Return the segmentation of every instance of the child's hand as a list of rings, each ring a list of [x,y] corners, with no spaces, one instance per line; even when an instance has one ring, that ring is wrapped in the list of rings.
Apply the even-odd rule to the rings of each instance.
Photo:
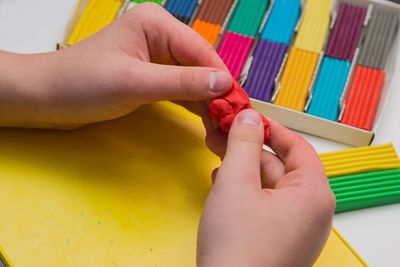
[[[319,158],[311,146],[304,139],[271,120],[271,147],[277,155],[262,150],[263,138],[263,126],[257,113],[250,110],[244,110],[236,117],[229,134],[227,150],[221,166],[214,174],[215,179],[213,188],[209,194],[200,224],[198,240],[198,266],[252,266],[311,266],[320,253],[329,234],[335,205],[335,201]]]
[[[6,53],[0,53],[2,76],[0,80],[0,126],[56,128],[67,128],[117,118],[130,112],[140,105],[160,100],[178,100],[193,101],[210,99],[222,94],[231,88],[232,80],[225,66],[213,48],[193,30],[177,20],[160,6],[148,3],[136,7],[98,33],[71,47],[58,52],[25,56]]]

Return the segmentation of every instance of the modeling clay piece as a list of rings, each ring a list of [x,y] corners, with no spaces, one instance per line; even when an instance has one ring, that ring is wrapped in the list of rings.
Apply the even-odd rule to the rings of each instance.
[[[200,34],[204,38],[209,41],[210,44],[215,47],[217,43],[219,37],[221,33],[221,29],[232,7],[233,0],[204,0],[201,4],[195,18],[192,28]]]
[[[333,121],[337,120],[340,110],[340,99],[343,93],[349,73],[351,63],[352,62],[329,57],[324,57],[319,73],[316,80],[316,84],[313,93],[310,105],[306,113]]]
[[[220,43],[217,51],[219,55],[226,65],[230,71],[234,79],[238,80],[242,72],[243,68],[250,53],[254,42],[253,38],[232,32],[226,31]]]
[[[212,100],[208,107],[209,113],[210,118],[218,122],[222,131],[228,133],[231,127],[233,121],[237,114],[242,110],[252,108],[249,97],[244,89],[235,81],[234,82],[231,91],[223,97]],[[265,117],[261,115],[261,118],[264,125],[264,143],[267,144],[269,140],[269,122]]]
[[[196,16],[196,19],[214,24],[219,25],[223,25],[228,15],[228,14],[232,7],[234,1],[232,0],[204,0],[201,4],[199,8],[199,10]]]
[[[358,64],[370,68],[384,70],[387,64],[391,50],[394,45],[399,26],[399,17],[397,12],[387,11],[377,11],[372,13],[372,18],[368,25],[365,36],[365,39],[362,46],[358,60]]]
[[[384,145],[361,147],[340,151],[324,153],[319,155],[325,170],[327,176],[330,178],[370,172],[381,171],[391,169],[400,169],[400,161],[392,144],[384,144]]]
[[[271,42],[270,41],[261,39],[256,48],[253,58],[252,64],[246,81],[244,87],[249,95],[250,97],[269,102],[275,89],[275,80],[282,64],[285,54],[287,50],[287,46],[279,43]]]
[[[331,0],[307,0],[306,3],[303,17],[297,35],[294,45],[294,47],[303,49],[311,52],[320,53],[323,51],[325,40],[329,30],[330,16],[331,9],[333,1]]]
[[[293,36],[294,30],[299,18],[301,11],[301,0],[275,0],[265,26],[261,34],[261,38],[273,42],[275,42],[287,45],[290,45]]]
[[[385,78],[385,74],[384,70],[375,69],[357,65],[355,69],[353,77],[345,104],[344,112],[341,119],[341,123],[355,127],[371,131],[374,125],[375,118],[384,85]]]
[[[231,19],[227,27],[227,31],[236,33],[245,36],[255,38],[259,30],[261,24],[269,6],[269,0],[242,0],[238,2]]]
[[[292,48],[289,54],[287,62],[281,78],[279,91],[274,103],[277,105],[303,112],[307,98],[310,86],[312,82],[317,65],[318,64],[319,54],[296,48]]]
[[[67,45],[73,45],[78,42],[97,32],[106,26],[110,23],[116,18],[121,7],[123,3],[121,0],[89,0],[82,14],[76,24],[73,28],[71,33],[67,41]]]
[[[216,44],[221,30],[221,25],[215,24],[214,24],[196,19],[191,27],[205,39],[206,39],[214,48]]]
[[[355,5],[350,4],[342,1],[339,5],[337,16],[332,32],[329,39],[325,54],[330,57],[335,58],[351,61],[353,58],[357,47],[358,47],[360,39],[363,29],[363,25],[367,12],[367,8]]]
[[[336,213],[352,210],[373,207],[392,204],[400,202],[400,169],[387,170],[360,174],[356,174],[329,179],[329,183],[333,192],[334,192],[336,199]]]
[[[197,6],[197,0],[168,0],[165,5],[165,8],[173,15],[179,20],[186,24],[189,24],[196,8]]]
[[[134,2],[138,4],[144,3],[147,2],[151,2],[159,4],[163,3],[162,2],[162,0],[132,0],[132,2]]]

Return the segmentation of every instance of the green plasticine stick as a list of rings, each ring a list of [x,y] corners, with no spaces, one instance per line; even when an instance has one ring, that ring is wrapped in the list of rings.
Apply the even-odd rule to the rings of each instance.
[[[147,2],[151,2],[155,3],[160,4],[164,1],[162,0],[131,0],[131,2],[135,2],[135,3],[139,4]]]
[[[390,169],[388,170],[383,170],[370,172],[364,173],[355,174],[340,176],[333,177],[329,177],[329,183],[339,183],[339,182],[351,180],[352,181],[357,181],[369,178],[370,177],[377,177],[384,176],[395,175],[400,177],[400,169]]]
[[[329,181],[330,185],[335,195],[337,202],[336,213],[351,210],[385,205],[400,202],[400,169],[389,170],[352,175],[330,178]]]
[[[387,186],[379,188],[372,187],[367,189],[357,190],[350,192],[338,193],[334,191],[335,195],[337,200],[343,198],[353,197],[362,196],[367,196],[371,194],[381,193],[395,191],[400,191],[400,184],[395,184],[397,185]]]
[[[334,194],[353,193],[358,191],[365,190],[371,188],[376,190],[380,189],[384,189],[388,187],[393,186],[400,185],[400,180],[391,180],[387,181],[381,181],[374,183],[370,184],[366,184],[348,187],[336,188],[332,188],[332,190],[336,193]]]
[[[352,177],[348,177],[347,176],[345,180],[337,181],[331,181],[334,179],[329,179],[329,183],[332,189],[346,188],[360,185],[378,183],[384,181],[400,180],[400,175],[392,174],[393,175],[388,175],[383,177],[383,180],[381,176],[367,176],[366,178],[362,179],[357,179]]]
[[[355,186],[365,185],[368,184],[372,184],[387,181],[399,181],[400,179],[400,174],[392,173],[394,174],[376,175],[365,176],[361,179],[358,179],[360,178],[355,176],[353,177],[346,177],[346,179],[342,179],[339,181],[331,181],[334,179],[330,179],[329,182],[332,189],[347,188]]]
[[[248,37],[256,37],[257,34],[263,19],[267,11],[269,4],[269,0],[240,0],[235,9],[232,17],[228,25],[227,29],[228,31],[244,35]]]
[[[367,208],[380,206],[398,203],[400,202],[400,190],[398,191],[389,192],[383,193],[379,193],[361,197],[357,197],[347,198],[337,200],[335,213],[338,213],[353,210]]]

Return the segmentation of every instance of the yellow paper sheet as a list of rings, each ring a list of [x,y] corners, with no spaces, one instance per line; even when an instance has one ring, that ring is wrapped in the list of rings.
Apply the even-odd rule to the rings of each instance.
[[[119,266],[195,266],[197,226],[205,199],[211,185],[210,176],[211,170],[219,165],[219,159],[209,152],[204,143],[204,131],[200,119],[168,102],[143,107],[126,117],[105,123],[100,123],[75,131],[57,131],[0,129],[0,245],[16,267],[69,266],[77,267],[82,266],[110,267]],[[332,266],[353,267],[358,265],[339,265],[334,263],[353,262],[358,260],[343,243],[331,238],[318,266],[323,266],[328,261]]]
[[[368,266],[363,260],[347,242],[340,234],[336,229],[332,229],[329,239],[323,251],[317,261],[314,265],[314,267],[366,267]]]

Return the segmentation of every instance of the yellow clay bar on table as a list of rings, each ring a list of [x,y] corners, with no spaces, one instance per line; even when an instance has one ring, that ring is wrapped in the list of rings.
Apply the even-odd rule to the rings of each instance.
[[[325,169],[327,176],[331,178],[331,177],[347,175],[361,173],[379,171],[400,168],[400,161],[392,144],[385,144],[383,145],[371,146],[351,149],[334,152],[323,153],[319,155]]]
[[[67,41],[67,45],[72,45],[84,39],[97,32],[106,26],[114,20],[118,14],[118,12],[122,6],[123,2],[122,0],[89,0],[89,1],[82,14],[74,26],[70,35]]]
[[[287,62],[281,78],[279,90],[278,94],[274,102],[274,104],[282,106],[302,112],[304,109],[309,90],[315,71],[319,59],[319,55],[302,49],[292,48],[289,54]]]
[[[67,266],[79,267],[84,266],[108,267],[123,266],[195,266],[197,229],[203,205],[211,185],[210,172],[221,163],[207,148],[204,141],[205,133],[200,119],[178,106],[165,102],[142,107],[125,117],[113,121],[91,125],[81,129],[70,131],[0,129],[0,240],[0,244],[16,267]],[[341,267],[342,258],[351,257],[343,244],[331,238],[320,260]]]
[[[295,40],[294,47],[300,48],[311,52],[320,53],[322,52],[327,36],[329,30],[330,16],[333,0],[307,0],[306,3],[304,14]]]

